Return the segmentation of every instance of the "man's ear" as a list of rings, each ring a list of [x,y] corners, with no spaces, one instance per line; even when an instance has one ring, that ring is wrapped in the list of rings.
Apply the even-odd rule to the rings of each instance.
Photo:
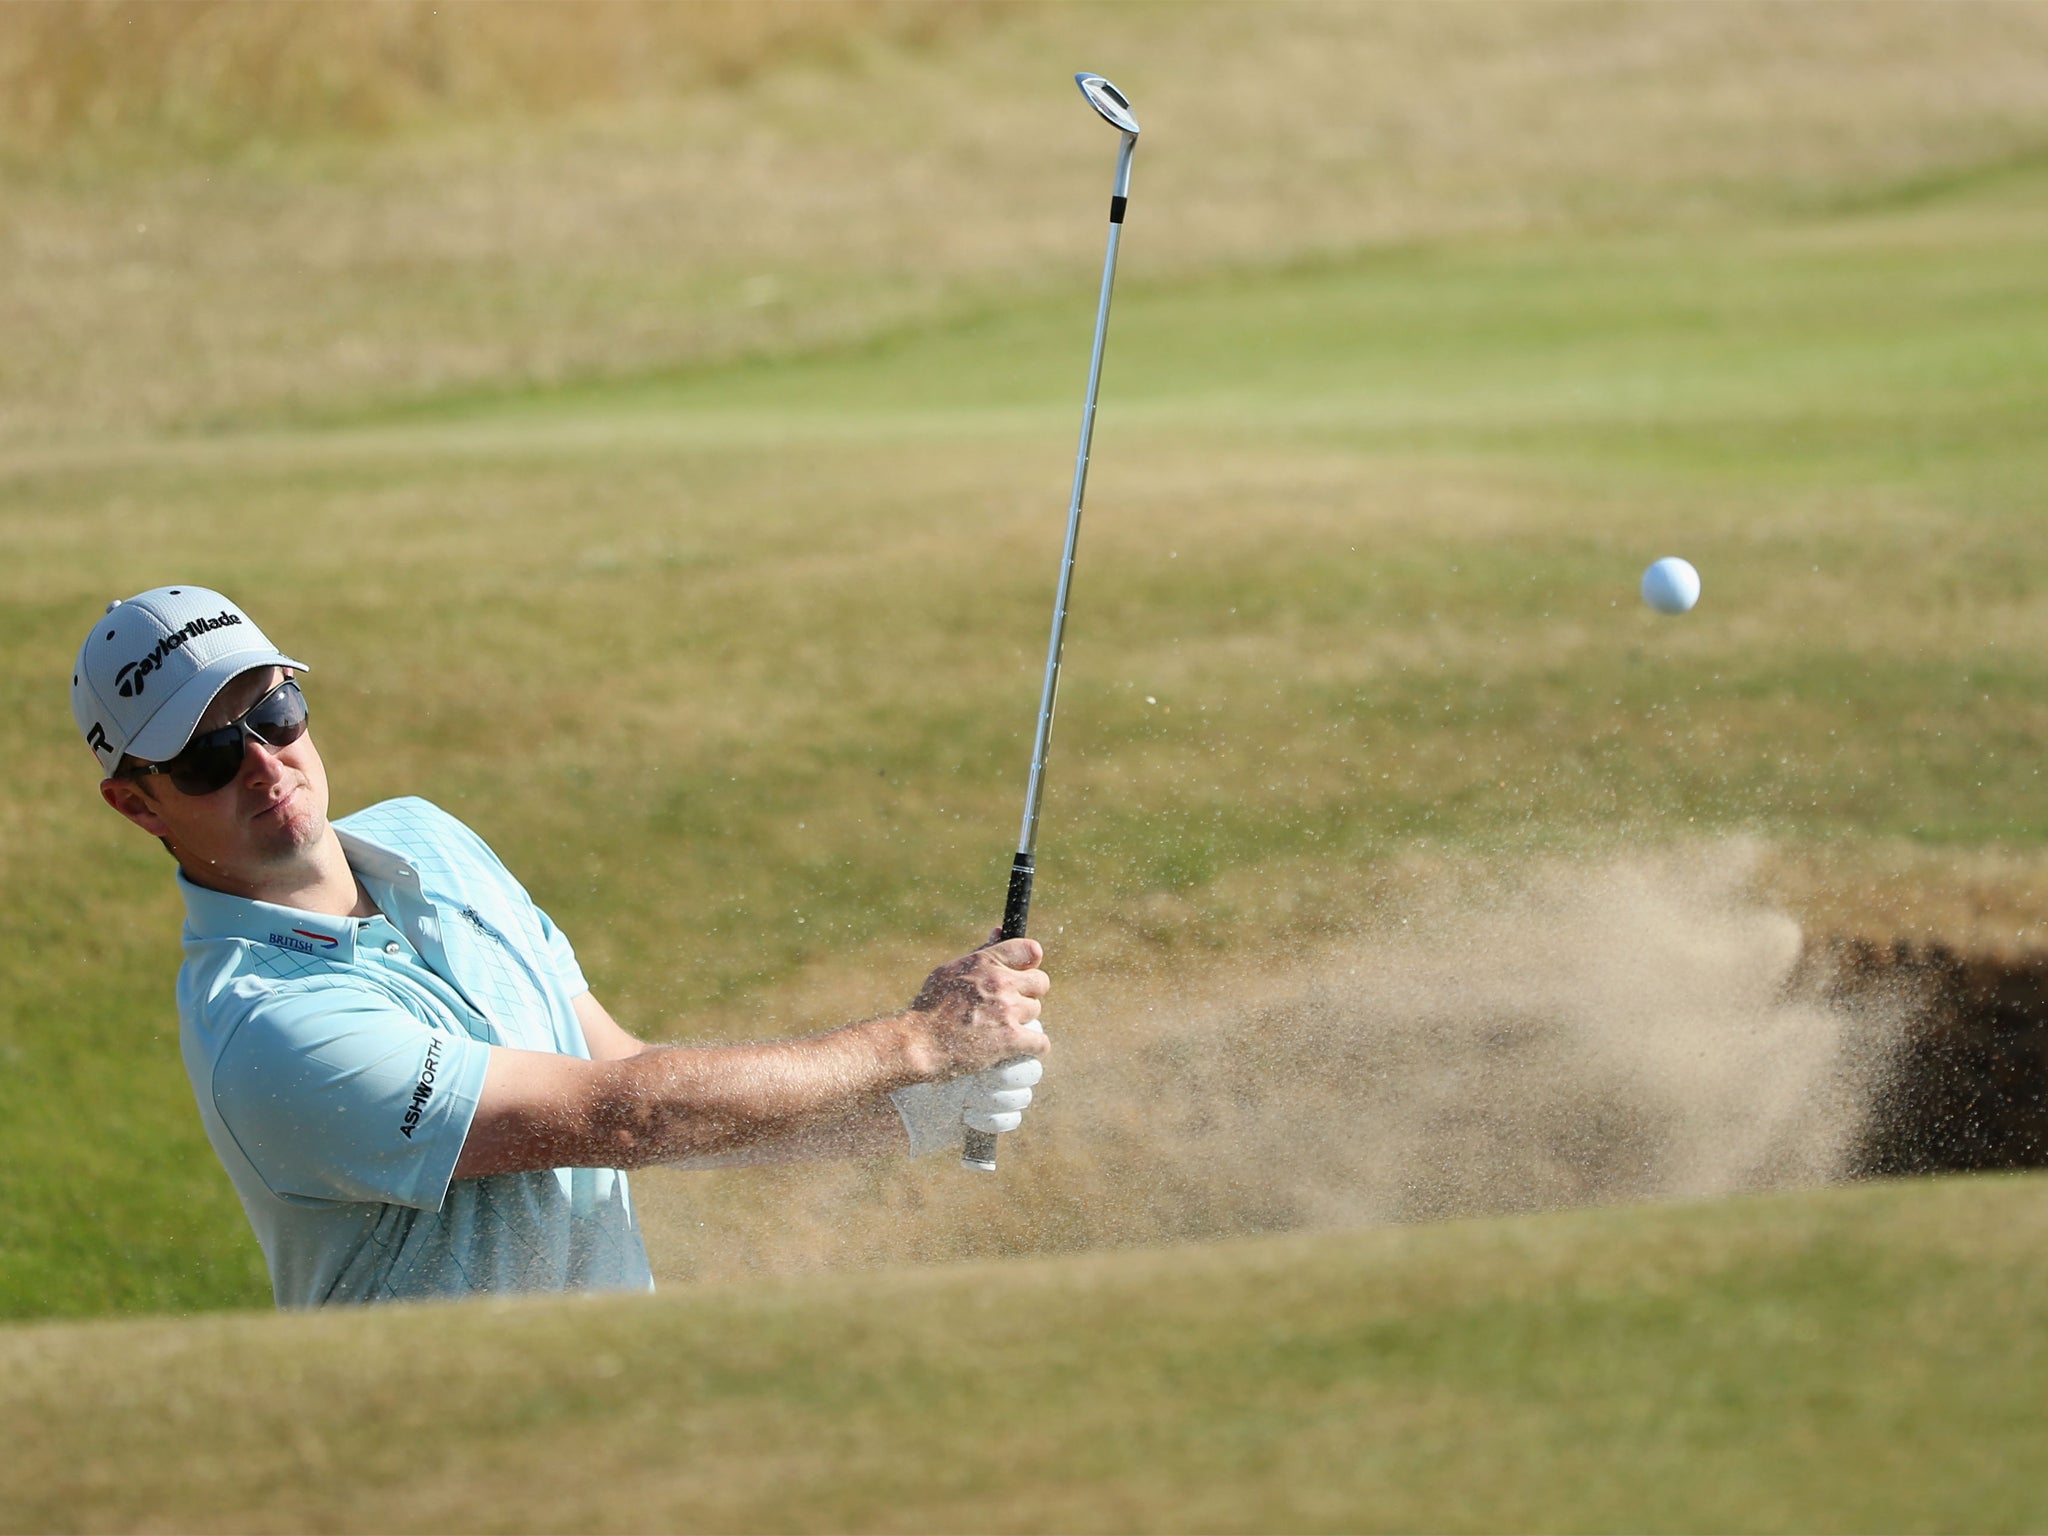
[[[102,780],[99,787],[104,801],[121,815],[151,835],[161,839],[170,836],[170,829],[158,814],[152,801],[137,782],[131,779],[110,777]]]

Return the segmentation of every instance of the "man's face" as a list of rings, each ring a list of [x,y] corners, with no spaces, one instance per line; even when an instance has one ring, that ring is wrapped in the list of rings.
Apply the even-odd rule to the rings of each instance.
[[[164,774],[103,780],[100,792],[111,806],[146,831],[168,841],[183,868],[205,883],[231,889],[257,884],[306,858],[326,832],[329,797],[324,768],[309,731],[281,750],[250,739],[236,777],[214,793],[194,796],[178,790]],[[196,727],[194,735],[222,727],[241,716],[289,675],[282,669],[270,666],[239,675],[216,698]]]

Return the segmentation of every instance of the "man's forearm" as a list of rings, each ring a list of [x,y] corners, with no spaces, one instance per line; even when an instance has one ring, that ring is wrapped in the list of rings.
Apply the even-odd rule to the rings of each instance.
[[[927,1078],[934,1064],[923,1061],[897,1015],[842,1027],[808,1039],[759,1045],[658,1047],[599,1067],[592,1086],[587,1122],[603,1145],[602,1159],[611,1166],[633,1168],[651,1164],[766,1161],[839,1154],[882,1144],[881,1132],[895,1117],[886,1097],[890,1090]]]
[[[731,1152],[686,1156],[665,1165],[693,1170],[770,1165],[904,1154],[910,1149],[902,1116],[886,1096],[799,1126],[778,1135],[764,1137]]]

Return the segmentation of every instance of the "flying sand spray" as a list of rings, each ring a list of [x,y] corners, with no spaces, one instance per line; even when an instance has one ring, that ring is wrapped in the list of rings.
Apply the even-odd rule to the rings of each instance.
[[[1001,930],[1002,939],[1021,937],[1026,931],[1033,878],[1036,829],[1056,698],[1063,639],[1121,228],[1127,207],[1131,165],[1140,129],[1127,98],[1101,75],[1081,73],[1074,78],[1085,99],[1121,136],[1111,199],[1108,239],[1068,519],[1020,837],[1009,881]],[[996,1168],[996,1135],[968,1128],[961,1159],[965,1168],[991,1172]]]

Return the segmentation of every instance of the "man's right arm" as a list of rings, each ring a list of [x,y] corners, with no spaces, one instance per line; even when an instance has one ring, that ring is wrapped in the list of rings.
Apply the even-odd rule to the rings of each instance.
[[[633,1167],[693,1160],[735,1160],[772,1143],[799,1141],[837,1122],[877,1116],[893,1089],[974,1074],[1011,1057],[1045,1055],[1046,1037],[1033,1027],[1047,986],[1037,942],[1021,938],[991,945],[935,971],[906,1010],[803,1039],[753,1045],[651,1048],[620,1059],[592,1061],[549,1053],[492,1049],[476,1111],[453,1175],[457,1179],[557,1167]]]

